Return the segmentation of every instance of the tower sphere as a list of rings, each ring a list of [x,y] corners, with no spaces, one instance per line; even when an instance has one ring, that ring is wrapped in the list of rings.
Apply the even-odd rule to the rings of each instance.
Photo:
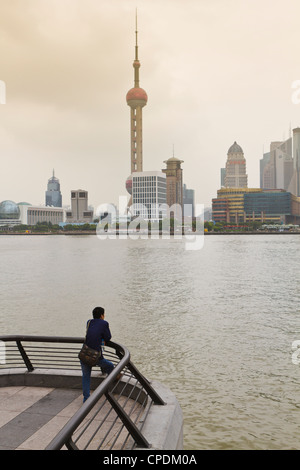
[[[127,192],[131,195],[132,195],[132,183],[133,183],[132,179],[132,175],[129,175],[129,176],[126,181],[126,184],[125,184]]]
[[[136,87],[130,89],[127,94],[126,97],[127,104],[132,107],[141,106],[143,107],[147,104],[148,98],[147,94],[144,89]]]

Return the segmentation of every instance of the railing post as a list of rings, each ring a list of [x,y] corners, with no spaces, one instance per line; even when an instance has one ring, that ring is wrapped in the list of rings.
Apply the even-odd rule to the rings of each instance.
[[[123,408],[118,403],[110,392],[106,392],[105,395],[107,399],[116,412],[123,423],[129,432],[131,436],[139,447],[148,448],[150,447],[150,445],[135,424],[125,412]]]
[[[150,384],[148,380],[144,377],[132,363],[130,360],[127,366],[127,367],[136,378],[141,384],[147,392],[153,401],[156,405],[165,405],[165,403],[162,399],[153,388]]]
[[[153,388],[150,384],[148,380],[143,376],[133,364],[130,360],[127,365],[127,367],[130,371],[132,373],[145,389],[153,401],[156,405],[165,405],[165,403],[162,399]],[[116,353],[120,359],[122,358],[122,354],[118,351],[116,349]]]
[[[79,450],[78,448],[71,438],[65,442],[65,444],[68,450]]]
[[[34,368],[24,349],[22,344],[20,340],[16,340],[17,346],[25,364],[29,372],[31,372],[35,369]]]

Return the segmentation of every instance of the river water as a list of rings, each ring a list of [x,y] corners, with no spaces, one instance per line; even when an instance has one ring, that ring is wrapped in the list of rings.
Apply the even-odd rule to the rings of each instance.
[[[163,382],[176,394],[184,414],[184,449],[300,449],[300,365],[293,359],[293,343],[300,340],[300,235],[233,235],[205,236],[204,248],[192,251],[186,250],[184,240],[100,240],[95,236],[28,236],[0,236],[1,267],[0,272],[0,334],[27,334],[84,336],[85,323],[95,305],[104,305],[114,340],[129,347],[133,363],[149,378]]]

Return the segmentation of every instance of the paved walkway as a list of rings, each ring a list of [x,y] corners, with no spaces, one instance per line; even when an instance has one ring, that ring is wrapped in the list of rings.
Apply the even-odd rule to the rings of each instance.
[[[43,450],[52,440],[59,431],[82,405],[82,390],[68,389],[58,389],[38,387],[14,386],[0,388],[0,450]],[[116,434],[119,439],[115,442],[114,449],[120,448],[128,432],[122,429],[121,422],[117,422],[115,413],[108,409],[106,404],[99,414],[98,423],[107,415],[107,426],[99,430],[89,448],[97,448],[99,443],[108,432],[109,427],[111,435],[107,442],[103,444],[102,448],[109,445]],[[90,428],[83,436],[81,440],[81,447],[89,440],[89,435],[94,434],[98,419],[94,419]],[[87,415],[86,423],[91,419]],[[81,429],[85,426],[81,424]]]

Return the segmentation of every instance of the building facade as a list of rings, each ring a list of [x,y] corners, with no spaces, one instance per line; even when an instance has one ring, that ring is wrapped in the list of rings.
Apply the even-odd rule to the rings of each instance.
[[[242,148],[235,142],[229,149],[227,154],[227,158],[225,171],[224,184],[226,188],[246,188],[248,185],[248,178],[246,172],[246,162]]]
[[[295,196],[284,190],[263,190],[260,188],[245,188],[244,190],[224,189],[218,190],[218,197],[212,200],[213,221],[218,222],[224,222],[228,224],[240,225],[246,222],[252,222],[256,221],[274,224],[289,223],[297,224],[300,220],[300,198]]]
[[[71,210],[66,210],[66,223],[91,223],[93,220],[93,210],[89,209],[88,204],[88,192],[84,190],[78,189],[80,190],[71,190]]]
[[[225,222],[229,224],[240,224],[245,222],[244,199],[244,194],[254,192],[254,193],[263,191],[259,188],[222,188],[217,191],[217,198],[212,199],[212,216],[213,220],[220,222]]]
[[[221,222],[225,222],[229,223],[229,202],[227,198],[225,197],[217,197],[219,198],[214,198],[212,201],[212,217],[213,219],[216,223]]]
[[[167,201],[166,196],[166,176],[163,172],[155,171],[148,171],[144,172],[134,172],[132,182],[132,216],[135,217],[139,216],[141,219],[152,221],[157,221],[166,217],[166,205]]]
[[[27,225],[35,225],[41,222],[49,222],[53,225],[57,225],[64,222],[64,209],[60,208],[53,207],[35,206],[28,205],[26,209],[27,213]]]
[[[271,223],[283,223],[287,222],[287,218],[292,215],[291,193],[281,190],[265,190],[259,193],[245,193],[244,198],[244,208],[246,220],[257,221]]]
[[[48,181],[46,194],[45,192],[45,205],[48,206],[58,207],[62,207],[62,197],[60,189],[60,184],[59,180],[55,177],[54,173],[54,169],[53,171],[53,175]]]

